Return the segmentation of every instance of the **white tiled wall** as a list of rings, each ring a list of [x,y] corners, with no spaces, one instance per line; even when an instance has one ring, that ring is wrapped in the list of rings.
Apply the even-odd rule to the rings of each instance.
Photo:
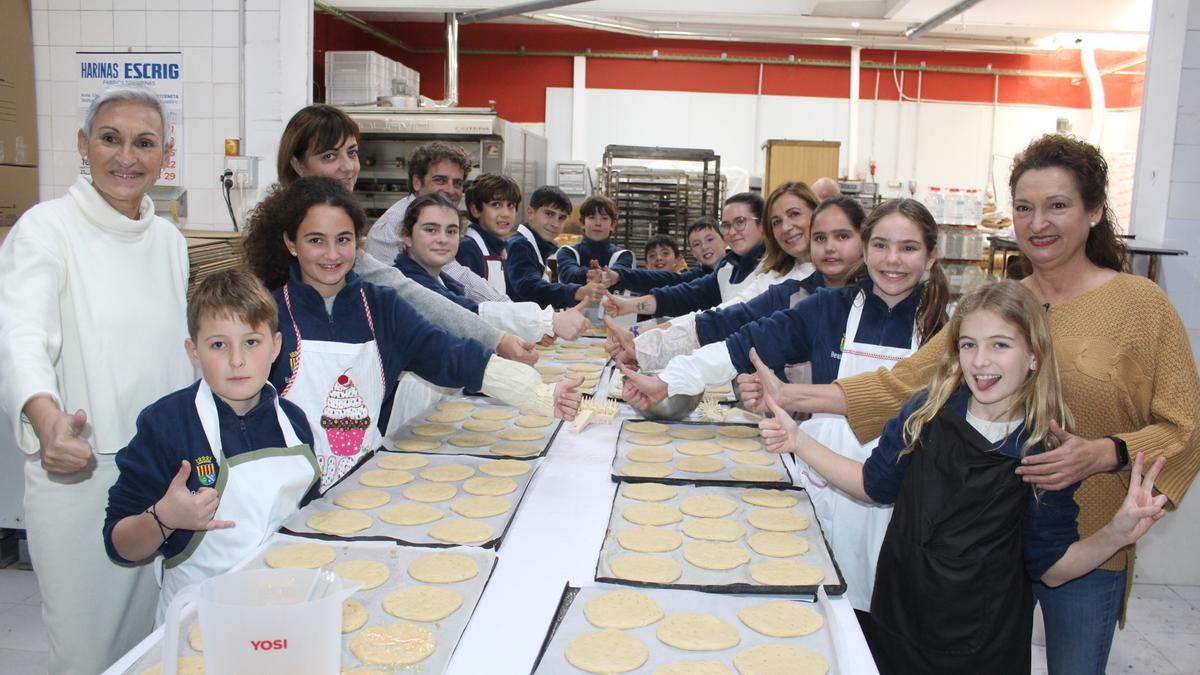
[[[76,131],[79,124],[75,102],[77,98],[76,51],[179,50],[183,54],[185,155],[180,159],[188,195],[188,227],[232,229],[216,178],[223,167],[224,138],[242,136],[243,153],[260,157],[260,189],[234,198],[239,217],[275,179],[274,154],[285,122],[311,98],[311,0],[32,0],[32,14],[39,142],[39,193],[42,200],[62,195],[77,175]],[[244,83],[239,58],[239,13],[244,3],[246,31]],[[245,128],[239,135],[239,91],[244,92]]]

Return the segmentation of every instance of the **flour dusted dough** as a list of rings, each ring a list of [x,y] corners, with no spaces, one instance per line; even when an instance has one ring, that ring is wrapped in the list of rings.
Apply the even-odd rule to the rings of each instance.
[[[410,452],[425,452],[440,447],[441,443],[434,440],[420,438],[408,437],[407,438],[399,439],[394,442],[394,446],[398,449]],[[389,466],[384,466],[381,457],[380,466],[383,468],[407,468],[409,467]]]
[[[469,466],[458,464],[446,464],[444,465],[427,467],[420,472],[420,477],[428,481],[439,482],[453,482],[463,480],[472,476],[475,474],[475,469]]]
[[[779,510],[769,510],[757,509],[749,512],[746,517],[748,523],[759,529],[776,532],[786,532],[806,530],[809,526],[809,520],[804,516],[791,511]]]
[[[479,468],[481,472],[490,476],[503,477],[523,475],[531,471],[530,463],[509,459],[493,460],[482,463]],[[463,484],[466,490],[466,485],[476,479],[472,479]],[[485,494],[483,493],[472,493],[475,494]]]
[[[477,496],[462,499],[451,502],[450,507],[455,513],[468,518],[490,518],[508,512],[512,507],[511,502],[502,498],[493,496]]]
[[[199,624],[197,623],[192,626],[187,635],[187,640],[190,647],[197,652],[203,652],[203,648],[204,646]]]
[[[725,543],[691,542],[682,547],[684,558],[691,564],[704,569],[717,570],[727,570],[734,569],[750,561],[749,553],[739,544]]]
[[[669,466],[658,464],[650,464],[634,462],[630,462],[624,466],[621,470],[622,475],[634,477],[651,478],[663,478],[673,473],[673,469]]]
[[[379,457],[377,464],[381,469],[396,470],[408,470],[422,467],[427,465],[429,461],[425,458],[417,455],[393,454],[386,454]],[[431,443],[433,447],[427,449],[434,449],[441,445],[434,441],[426,441],[422,439],[410,439],[420,443]]]
[[[470,520],[456,519],[442,521],[430,528],[429,536],[440,541],[456,544],[475,544],[484,542],[490,539],[494,533],[494,528],[487,523]]]
[[[516,418],[515,425],[519,427],[536,428],[548,427],[553,423],[553,419],[542,415],[530,414],[526,414]]]
[[[660,423],[647,421],[629,423],[625,425],[625,429],[633,433],[658,434],[663,434],[668,432],[669,428],[665,425]]]
[[[409,566],[408,573],[415,580],[427,583],[455,583],[467,580],[476,576],[479,570],[478,565],[472,558],[460,554],[438,553],[424,556],[416,560]]]
[[[476,477],[465,481],[463,485],[464,491],[472,495],[496,497],[514,492],[517,488],[516,482],[506,477]]]
[[[639,525],[649,525],[656,526],[676,523],[682,520],[682,513],[674,506],[652,503],[642,503],[627,507],[621,514],[626,521]]]
[[[715,616],[697,613],[675,613],[667,616],[657,628],[657,636],[660,641],[669,646],[691,651],[717,651],[731,648],[740,644],[740,633],[736,627]]]
[[[648,657],[648,651],[645,645],[636,637],[615,629],[604,629],[599,631],[584,634],[574,639],[565,649],[565,659],[573,666],[588,673],[609,674],[630,672],[644,664]]]
[[[435,521],[445,516],[442,510],[423,504],[402,504],[386,509],[378,514],[379,519],[390,524],[404,526],[420,525]]]
[[[820,568],[812,565],[791,560],[781,559],[754,564],[750,568],[751,578],[760,583],[766,585],[799,586],[810,586],[819,584],[824,578],[824,571]]]
[[[205,675],[204,657],[200,656],[184,656],[178,658],[176,662],[177,675]],[[143,671],[140,675],[161,675],[162,669],[161,664],[156,664]]]
[[[646,446],[663,446],[671,443],[672,439],[668,436],[664,434],[631,434],[626,437],[626,442],[633,445]]]
[[[781,472],[768,468],[752,466],[740,466],[730,469],[730,476],[736,480],[750,482],[779,482],[785,480],[785,476]]]
[[[736,541],[745,535],[745,529],[739,522],[726,519],[697,518],[684,523],[681,529],[684,534],[692,538],[713,541]]]
[[[678,579],[682,575],[682,570],[678,563],[669,558],[649,555],[628,555],[613,560],[610,565],[615,578],[652,583],[670,583]]]
[[[754,505],[772,508],[789,508],[799,503],[799,499],[792,495],[782,491],[774,490],[748,489],[744,491],[741,496],[742,501]]]
[[[437,409],[443,411],[470,412],[475,408],[474,404],[463,401],[445,401],[437,403],[436,407]]]
[[[368,515],[355,511],[338,510],[340,511],[330,511],[313,514],[305,521],[308,527],[318,532],[334,535],[348,535],[369,528],[373,523],[373,519]]]
[[[531,441],[540,440],[545,438],[545,433],[534,429],[509,428],[501,431],[497,434],[501,439],[511,441]]]
[[[652,675],[734,675],[732,671],[720,661],[714,660],[697,660],[695,661],[678,661],[660,666],[653,671]]]
[[[390,594],[383,600],[382,605],[385,611],[392,615],[405,620],[423,622],[432,622],[439,621],[449,616],[459,609],[463,603],[463,596],[453,589],[433,586],[415,586],[403,588]]]
[[[822,628],[824,620],[821,614],[794,601],[775,600],[763,604],[746,607],[738,611],[738,618],[748,627],[764,635],[777,638],[800,637],[814,633]]]
[[[470,434],[459,434],[452,436],[448,439],[448,443],[457,447],[471,448],[488,446],[494,444],[497,440],[494,435],[482,433],[474,433]]]
[[[434,424],[423,424],[412,427],[412,433],[421,436],[429,436],[434,437],[443,436],[447,436],[454,433],[455,429],[452,425],[440,423]]]
[[[361,510],[377,508],[386,504],[391,501],[391,497],[386,491],[375,489],[357,489],[339,494],[334,500],[334,504],[343,508]]]
[[[663,447],[639,447],[631,449],[627,455],[629,460],[638,462],[659,463],[668,462],[674,457],[674,453],[671,448]]]
[[[402,470],[378,469],[363,472],[359,477],[359,483],[369,487],[394,487],[411,482],[414,478],[410,472]]]
[[[487,408],[489,409],[480,410],[473,413],[472,418],[479,420],[507,420],[513,418],[515,411],[495,408]]]
[[[640,501],[651,502],[658,502],[667,500],[675,497],[678,493],[677,489],[666,485],[654,483],[634,483],[623,485],[621,493],[624,497]]]
[[[673,427],[668,432],[671,437],[678,439],[693,441],[698,441],[711,439],[715,437],[715,433],[710,429],[699,427],[684,426],[682,427]]]
[[[775,456],[763,451],[741,451],[730,453],[729,458],[732,462],[739,464],[763,466],[769,466],[775,464],[776,461]]]
[[[508,442],[494,445],[490,449],[491,454],[513,457],[527,457],[535,455],[541,451],[541,447],[530,443],[516,442]]]
[[[466,413],[457,411],[438,411],[431,414],[425,418],[427,422],[434,423],[453,423],[463,421],[466,417]]]
[[[759,532],[748,538],[747,542],[751,549],[762,555],[779,558],[791,557],[804,554],[809,550],[809,545],[806,539],[790,534],[779,532]]]
[[[675,446],[679,452],[686,455],[699,456],[704,456],[718,454],[723,452],[723,448],[716,443],[704,441],[698,441],[696,442],[688,442],[680,443]]]
[[[352,598],[348,598],[343,601],[341,631],[343,634],[355,631],[363,627],[366,623],[368,619],[368,612],[364,605]]]
[[[687,515],[706,518],[721,518],[734,512],[737,507],[737,503],[718,495],[695,495],[682,501],[679,507],[680,511]]]
[[[333,548],[325,544],[309,543],[291,545],[273,549],[267,552],[264,558],[265,563],[271,568],[289,568],[312,569],[318,568],[333,562],[337,556]]]
[[[462,426],[464,430],[475,432],[489,433],[493,433],[504,429],[507,425],[505,421],[485,419],[474,419],[466,421]]]
[[[719,426],[717,429],[717,434],[722,437],[731,438],[742,438],[746,439],[757,438],[759,434],[758,429],[754,427],[742,426],[733,425],[735,426]]]
[[[364,560],[360,559],[342,562],[335,566],[334,571],[336,575],[349,580],[361,581],[360,591],[373,589],[379,587],[390,578],[390,569],[382,563],[374,560]]]
[[[412,501],[421,502],[437,502],[446,501],[452,498],[457,494],[458,490],[456,486],[446,483],[423,483],[411,486],[405,489],[403,493],[404,497]]]
[[[437,643],[435,635],[419,625],[398,623],[400,624],[377,625],[366,629],[354,638],[350,646],[351,651],[362,663],[370,665],[399,666],[417,663],[429,657],[435,650]]]
[[[778,643],[766,643],[744,650],[735,655],[734,664],[740,675],[775,675],[786,672],[790,675],[825,675],[828,671],[828,664],[825,658],[818,653],[788,644]]]
[[[660,620],[664,615],[663,609],[652,599],[643,593],[632,590],[617,590],[600,595],[590,600],[583,608],[584,617],[593,625],[599,628],[628,629],[646,626]]]
[[[675,531],[649,526],[639,526],[622,530],[617,533],[617,540],[620,546],[627,550],[643,553],[659,553],[668,552],[679,548],[682,542],[682,537]]]
[[[683,458],[675,463],[675,468],[680,471],[692,473],[714,473],[720,471],[726,467],[725,463],[718,459],[712,457],[696,456]]]

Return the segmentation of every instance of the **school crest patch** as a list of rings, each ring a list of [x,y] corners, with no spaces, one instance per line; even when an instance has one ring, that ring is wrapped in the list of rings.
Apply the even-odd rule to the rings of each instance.
[[[213,485],[216,481],[216,468],[212,456],[207,455],[197,458],[195,465],[195,471],[198,481],[202,486],[209,487]]]

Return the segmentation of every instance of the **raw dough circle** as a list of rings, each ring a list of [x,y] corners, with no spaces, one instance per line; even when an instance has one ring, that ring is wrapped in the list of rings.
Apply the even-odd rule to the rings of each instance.
[[[475,560],[465,555],[448,553],[438,553],[424,556],[414,561],[408,568],[408,574],[415,580],[427,583],[455,583],[467,580],[477,576],[479,569]]]
[[[675,462],[675,468],[680,471],[692,473],[714,473],[722,470],[726,466],[724,462],[712,457],[694,456],[692,457],[687,457]]]
[[[639,639],[622,631],[613,629],[605,629],[584,634],[576,638],[566,646],[564,656],[571,665],[586,672],[604,674],[625,673],[639,668],[648,659],[648,649]]]
[[[366,486],[373,487],[394,487],[408,483],[412,481],[414,477],[410,472],[402,470],[378,469],[363,472],[359,477],[359,483]]]
[[[510,478],[504,477],[477,477],[469,479],[463,483],[463,490],[469,494],[483,496],[498,496],[513,493],[517,488],[517,483]]]
[[[487,523],[471,520],[455,519],[453,520],[445,520],[431,527],[428,533],[431,538],[454,544],[473,544],[482,543],[490,539],[494,533],[494,528]]]
[[[681,528],[682,532],[691,538],[712,541],[736,541],[745,535],[745,529],[739,522],[726,519],[720,519],[698,518],[685,522]]]
[[[203,641],[199,624],[197,623],[192,626],[187,635],[187,640],[190,647],[197,652],[203,652]]]
[[[738,617],[745,625],[761,634],[777,638],[800,637],[814,633],[822,628],[824,620],[821,614],[794,601],[775,600],[759,605],[745,607],[738,612]]]
[[[379,457],[377,464],[381,469],[398,470],[405,470],[419,468],[429,464],[426,458],[416,455],[392,454],[386,454]],[[422,439],[407,439],[420,443],[429,443],[434,445],[431,449],[438,448],[440,444],[435,441],[426,441]]]
[[[415,426],[411,429],[412,433],[421,436],[447,436],[455,432],[455,428],[448,424],[439,423],[435,424],[424,424]]]
[[[553,423],[553,419],[542,415],[530,414],[519,416],[515,421],[515,425],[519,427],[536,428],[548,427]]]
[[[350,646],[351,651],[363,664],[393,666],[408,665],[420,662],[430,656],[435,650],[437,643],[435,635],[421,626],[400,623],[394,624],[371,626],[355,637]]]
[[[695,442],[687,442],[675,444],[676,449],[681,453],[687,455],[700,456],[713,455],[723,452],[723,448],[715,442],[697,441]]]
[[[679,548],[682,542],[682,537],[675,531],[657,527],[647,526],[638,526],[619,531],[616,538],[620,546],[627,550],[642,553],[659,553],[668,552]]]
[[[665,425],[660,423],[649,421],[626,423],[625,429],[632,433],[657,434],[663,434],[668,432],[669,428]]]
[[[475,474],[475,468],[460,464],[446,464],[444,465],[427,467],[420,472],[420,477],[427,481],[440,482],[453,482],[463,480],[472,476]]]
[[[725,448],[737,452],[753,452],[761,449],[762,445],[758,440],[749,438],[731,437],[733,438],[719,438],[716,443]]]
[[[588,622],[599,628],[628,629],[643,627],[663,619],[664,612],[654,600],[645,594],[634,590],[617,590],[594,597],[583,606],[583,613]]]
[[[678,493],[677,489],[666,485],[654,483],[635,483],[624,485],[621,491],[622,496],[631,499],[648,502],[655,502],[664,501],[675,497]]]
[[[436,407],[438,410],[445,411],[470,412],[475,408],[473,403],[462,401],[445,401],[437,403]]]
[[[734,512],[738,505],[731,500],[717,495],[695,495],[682,501],[679,506],[680,511],[686,515],[707,518],[722,518]]]
[[[792,511],[755,509],[749,512],[746,517],[747,522],[758,529],[776,532],[785,532],[806,530],[810,525],[808,518]]]
[[[671,443],[672,439],[668,436],[664,434],[631,434],[626,437],[626,440],[629,444],[643,446],[663,446]]]
[[[745,451],[743,452],[734,452],[730,453],[729,458],[734,463],[747,465],[768,466],[775,464],[776,461],[774,456],[764,451]]]
[[[458,500],[450,503],[450,509],[464,517],[477,519],[493,517],[507,512],[513,507],[510,501],[494,496],[477,496]]]
[[[785,480],[785,476],[781,472],[768,468],[752,466],[740,466],[730,469],[730,476],[736,480],[750,482],[780,482]]]
[[[176,662],[176,671],[178,675],[205,675],[205,661],[203,656],[184,656],[178,658]],[[161,675],[162,667],[160,662],[143,671],[140,675]]]
[[[584,350],[589,349],[589,345],[581,342],[568,342],[564,341],[556,345],[557,349],[562,350]]]
[[[715,433],[712,430],[702,427],[681,426],[683,427],[675,427],[670,429],[669,434],[673,438],[691,441],[698,441],[711,439],[715,437]]]
[[[362,581],[359,591],[370,590],[378,587],[387,581],[390,576],[390,569],[382,563],[374,560],[360,560],[350,560],[340,563],[334,567],[334,573],[343,578],[355,581]]]
[[[434,423],[454,423],[462,421],[466,418],[466,413],[458,411],[438,411],[431,414],[425,418],[427,422]]]
[[[622,475],[634,477],[651,478],[663,478],[673,473],[673,469],[669,466],[658,464],[650,464],[631,462],[624,466],[621,470]]]
[[[828,663],[821,654],[788,644],[780,643],[766,643],[738,652],[734,657],[734,664],[740,675],[772,675],[784,672],[796,675],[823,675],[828,672]]]
[[[666,645],[690,651],[714,651],[727,649],[737,646],[741,640],[739,631],[735,626],[713,615],[696,613],[676,613],[667,616],[659,625],[656,632],[658,639]]]
[[[547,365],[549,366],[538,366],[534,368],[543,376],[561,376],[566,372],[566,368],[559,366]]]
[[[398,449],[410,452],[426,452],[440,447],[441,443],[435,440],[410,437],[399,439],[394,442],[394,446]],[[406,468],[408,467],[390,466],[384,466],[383,461],[386,457],[380,459],[380,466],[383,468]]]
[[[683,547],[684,559],[696,566],[704,569],[717,570],[730,570],[749,562],[751,556],[740,544],[724,543],[690,542]]]
[[[494,444],[497,440],[493,434],[473,433],[471,434],[459,434],[452,436],[448,439],[448,443],[457,447],[472,448],[488,446]]]
[[[824,578],[824,571],[820,568],[810,564],[784,559],[779,559],[755,564],[750,567],[750,577],[761,584],[772,586],[813,586],[819,584]]]
[[[366,623],[369,617],[367,609],[359,602],[351,597],[343,601],[341,631],[343,634],[355,631],[363,627]]]
[[[677,661],[660,666],[653,671],[652,675],[734,675],[732,671],[721,661],[713,660],[699,660],[697,661]]]
[[[510,428],[499,431],[498,436],[502,439],[510,441],[531,441],[540,440],[545,437],[545,433],[534,429],[528,429]]]
[[[747,542],[751,549],[762,555],[779,558],[791,557],[804,554],[809,550],[809,545],[806,539],[790,534],[779,532],[759,532],[748,538]]]
[[[541,451],[541,447],[530,443],[518,442],[498,443],[490,448],[491,454],[514,457],[527,457],[536,455]]]
[[[440,509],[424,504],[402,504],[387,509],[377,514],[380,520],[393,525],[410,526],[429,523],[442,518],[444,514]]]
[[[757,427],[741,426],[721,426],[717,428],[717,434],[721,437],[750,439],[758,437],[759,433]]]
[[[459,609],[463,603],[463,596],[453,589],[433,586],[414,586],[400,589],[388,595],[382,602],[383,609],[393,616],[410,621],[431,622],[439,621],[449,616]]]
[[[610,565],[611,570],[616,578],[643,582],[664,584],[673,582],[680,577],[682,570],[678,563],[669,558],[649,555],[630,555],[613,559]]]
[[[516,412],[510,409],[489,408],[473,412],[472,418],[478,420],[506,420],[511,419]]]
[[[715,385],[717,386],[705,387],[705,395],[714,394],[712,395],[724,394],[728,394],[732,393],[732,389],[731,385]]]
[[[566,367],[572,373],[598,373],[603,370],[603,364],[587,363],[572,363]]]
[[[647,525],[656,526],[676,523],[682,521],[682,513],[674,506],[652,503],[640,503],[626,508],[621,514],[626,521],[639,525]]]
[[[267,552],[264,558],[265,563],[271,568],[288,568],[311,569],[319,568],[333,562],[336,558],[336,553],[333,548],[324,544],[310,543],[302,543],[276,548]]]
[[[377,508],[391,502],[391,497],[386,491],[375,489],[357,489],[339,494],[334,499],[334,504],[343,508],[360,510]]]
[[[421,502],[439,502],[448,500],[452,498],[457,494],[458,490],[456,486],[445,483],[421,483],[406,488],[403,493],[404,497],[412,501]]]
[[[799,499],[792,495],[779,490],[748,489],[743,492],[741,496],[742,501],[753,505],[771,508],[789,508],[799,503]]]
[[[508,459],[485,461],[478,467],[481,472],[490,476],[503,477],[523,475],[531,471],[530,465],[526,462]],[[471,481],[471,480],[464,484],[464,490]]]
[[[338,510],[340,511],[330,511],[313,514],[305,521],[308,527],[318,532],[334,535],[348,535],[369,528],[373,523],[373,519],[368,515],[355,511]]]
[[[464,430],[475,432],[489,433],[493,433],[504,429],[507,425],[506,421],[483,419],[473,419],[465,422],[462,426]]]
[[[656,463],[669,462],[674,456],[674,452],[669,447],[638,447],[630,450],[627,456],[630,461]]]

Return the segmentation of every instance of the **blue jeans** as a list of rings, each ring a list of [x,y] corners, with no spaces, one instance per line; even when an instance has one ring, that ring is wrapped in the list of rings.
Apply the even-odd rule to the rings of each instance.
[[[1120,614],[1125,587],[1126,573],[1099,569],[1055,588],[1050,588],[1040,583],[1033,584],[1034,594],[1041,607],[1045,621],[1048,670],[1051,675],[1082,675],[1101,674],[1105,672],[1114,632]]]

